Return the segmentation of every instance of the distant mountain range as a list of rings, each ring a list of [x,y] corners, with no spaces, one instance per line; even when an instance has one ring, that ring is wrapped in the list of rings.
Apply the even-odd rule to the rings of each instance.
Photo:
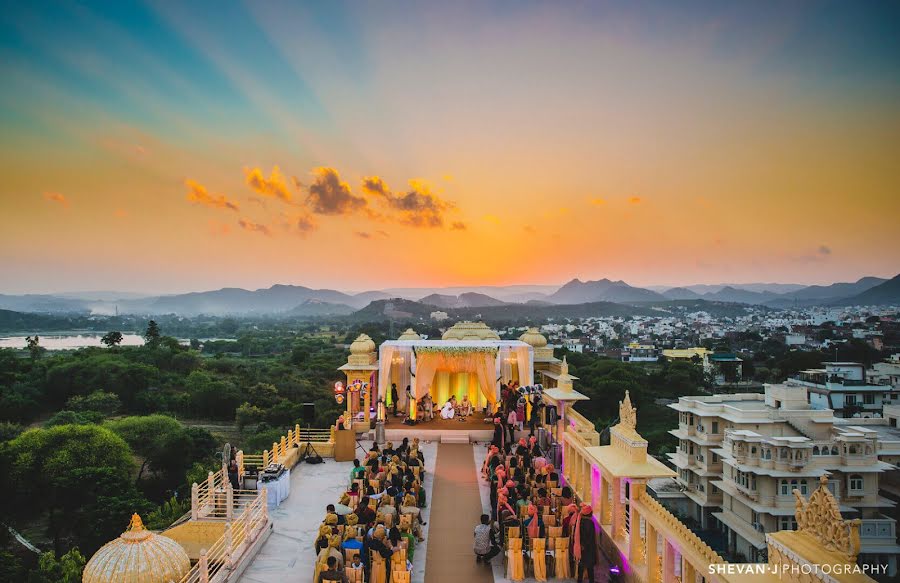
[[[546,308],[591,305],[607,312],[613,311],[609,304],[647,305],[662,306],[704,301],[707,305],[748,304],[777,308],[816,305],[859,305],[900,304],[900,292],[897,277],[887,280],[876,277],[865,277],[857,281],[826,285],[766,284],[704,285],[649,289],[607,279],[591,281],[572,280],[560,286],[519,285],[434,288],[399,288],[348,293],[331,289],[315,289],[302,286],[278,285],[256,290],[233,288],[181,294],[144,297],[130,293],[116,299],[115,292],[88,292],[57,294],[0,295],[0,309],[24,312],[55,314],[122,314],[239,315],[283,315],[293,317],[312,317],[353,314],[365,310],[417,315],[439,310],[450,310],[460,313],[476,310],[513,314],[524,308],[531,311]]]

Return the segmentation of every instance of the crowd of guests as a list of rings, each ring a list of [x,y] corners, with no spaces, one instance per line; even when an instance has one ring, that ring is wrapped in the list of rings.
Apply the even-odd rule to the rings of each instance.
[[[338,581],[345,583],[409,583],[416,543],[424,540],[421,527],[426,524],[421,511],[426,507],[424,457],[419,449],[419,440],[405,438],[397,448],[389,441],[382,450],[375,443],[362,463],[359,459],[354,460],[348,489],[341,497],[338,504],[329,504],[315,543],[317,558],[313,582]]]
[[[546,580],[548,571],[547,557],[552,557],[550,564],[555,578],[565,578],[575,573],[579,583],[585,573],[589,582],[594,583],[594,569],[598,560],[597,539],[592,507],[586,504],[577,504],[570,487],[561,484],[559,473],[545,457],[535,437],[521,438],[516,442],[490,445],[482,467],[482,477],[490,482],[491,515],[482,515],[480,524],[475,527],[475,552],[477,561],[489,562],[504,549],[506,553],[508,579],[519,580],[523,579],[526,562],[537,580]]]

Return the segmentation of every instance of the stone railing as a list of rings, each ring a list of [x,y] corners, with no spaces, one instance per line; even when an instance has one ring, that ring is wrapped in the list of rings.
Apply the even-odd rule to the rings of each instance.
[[[243,465],[253,465],[261,469],[272,463],[280,463],[290,468],[299,460],[299,451],[308,441],[321,457],[329,457],[333,456],[335,426],[325,429],[313,429],[301,428],[299,424],[292,428],[268,449],[259,454],[242,454]]]
[[[267,508],[267,492],[263,489],[258,496],[246,506],[239,517],[226,523],[223,534],[207,548],[200,551],[199,559],[177,583],[223,583],[236,580],[251,555],[261,542],[261,537],[270,526]]]
[[[680,540],[689,542],[685,546],[698,553],[707,564],[716,564],[725,563],[724,559],[654,498],[645,491],[641,491],[632,502],[638,509],[642,518],[651,523],[657,522],[657,531],[661,531],[663,526],[668,530],[676,532]]]

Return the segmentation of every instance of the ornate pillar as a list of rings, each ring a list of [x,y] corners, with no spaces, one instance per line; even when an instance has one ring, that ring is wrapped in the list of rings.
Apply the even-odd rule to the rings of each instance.
[[[612,537],[618,539],[624,534],[624,509],[621,500],[621,489],[623,486],[621,478],[617,476],[613,477],[612,490]]]
[[[612,524],[612,497],[614,493],[612,485],[612,477],[609,479],[604,480],[604,492],[602,500],[603,503],[602,508],[602,516],[603,524]]]
[[[682,557],[683,561],[682,567],[682,583],[696,583],[696,570],[692,564],[688,561]]]
[[[644,542],[640,530],[640,516],[638,511],[632,505],[630,514],[629,537],[629,560],[632,565],[639,565],[644,563]]]
[[[664,538],[663,543],[663,560],[662,583],[674,583],[675,577],[675,550],[668,540]]]
[[[660,559],[658,551],[658,536],[656,530],[650,522],[646,522],[646,551],[647,579],[648,583],[659,583],[660,579],[659,565]]]
[[[606,523],[606,514],[608,491],[608,486],[605,479],[605,472],[600,474],[598,482],[598,507],[594,510],[598,518],[598,521],[601,525]]]

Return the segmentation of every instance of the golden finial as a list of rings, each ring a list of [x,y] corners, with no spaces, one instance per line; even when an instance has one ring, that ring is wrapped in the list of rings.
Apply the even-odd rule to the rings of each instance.
[[[823,475],[820,479],[820,485],[806,502],[798,489],[794,489],[793,494],[795,498],[795,516],[799,531],[804,532],[813,537],[828,550],[841,552],[845,553],[849,561],[855,561],[860,549],[859,528],[861,523],[861,519],[844,520],[841,515],[837,501],[827,486],[828,478]]]
[[[134,513],[131,518],[129,526],[127,530],[135,532],[137,531],[141,531],[145,530],[142,520],[138,514]]]
[[[564,355],[562,360],[561,367],[561,376],[565,376],[569,374],[568,370],[568,366],[567,362],[566,355]]]
[[[619,410],[620,424],[629,428],[634,429],[636,428],[636,408],[632,406],[629,391],[626,389],[624,398],[620,403]]]

